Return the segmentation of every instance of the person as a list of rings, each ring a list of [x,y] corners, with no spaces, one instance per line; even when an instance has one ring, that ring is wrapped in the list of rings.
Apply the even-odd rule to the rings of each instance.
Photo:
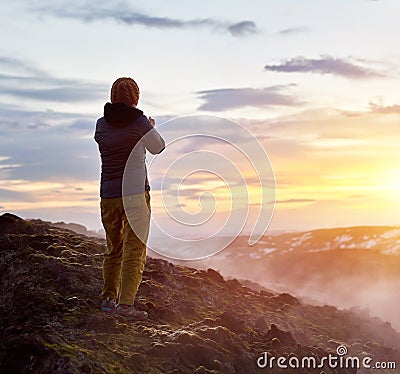
[[[141,281],[146,259],[146,245],[150,221],[150,189],[145,162],[146,149],[153,154],[161,153],[165,147],[165,142],[155,128],[155,121],[152,117],[147,118],[137,107],[140,93],[138,85],[132,78],[122,77],[114,82],[111,89],[111,102],[106,103],[104,107],[104,116],[98,119],[94,138],[98,145],[101,158],[100,205],[102,222],[106,235],[107,248],[104,254],[103,267],[103,281],[101,310],[105,312],[114,313],[130,319],[143,319],[147,317],[147,312],[135,309],[134,302]],[[130,167],[128,176],[125,169],[130,162],[135,168]],[[127,179],[127,188],[123,187],[124,172]],[[140,234],[132,224],[133,222],[140,222],[134,226],[139,227]],[[127,206],[124,207],[125,198],[129,201],[127,214]]]

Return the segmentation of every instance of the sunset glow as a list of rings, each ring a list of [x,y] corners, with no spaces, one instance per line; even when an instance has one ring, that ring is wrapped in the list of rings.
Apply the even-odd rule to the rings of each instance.
[[[72,5],[68,1],[46,6],[24,1],[0,6],[4,15],[0,31],[8,37],[1,42],[0,61],[3,75],[0,79],[0,209],[27,217],[38,217],[82,223],[93,229],[100,230],[99,197],[100,158],[93,136],[96,119],[101,116],[113,80],[119,76],[133,76],[142,88],[139,106],[146,114],[155,117],[158,125],[177,117],[198,114],[228,118],[244,126],[262,144],[270,160],[276,180],[276,207],[270,230],[296,230],[331,226],[399,224],[400,158],[400,95],[398,89],[400,82],[398,43],[400,4],[395,1],[360,1],[323,3],[310,0],[302,3],[257,1],[251,6],[224,1],[204,6],[184,5],[173,2],[166,8],[156,1],[135,5],[123,3],[125,13],[154,14],[153,24],[125,22],[119,15],[113,2],[99,4],[97,10],[91,9],[91,23],[86,17],[87,5]],[[231,175],[223,175],[224,180],[205,171],[210,165],[194,165],[205,170],[186,176],[187,170],[177,170],[173,177],[165,179],[164,194],[179,189],[179,203],[170,209],[195,215],[203,208],[214,209],[222,221],[232,207],[232,193],[238,201],[238,209],[254,218],[262,201],[262,193],[257,172],[245,157],[227,144],[201,140],[173,148],[175,159],[191,152],[204,150],[222,154],[239,169],[245,182],[247,195],[239,184],[225,185]],[[161,188],[163,177],[169,166],[161,163],[150,172],[153,216],[168,225]],[[155,22],[163,17],[180,21],[170,27]],[[246,143],[233,131],[229,135],[238,145]],[[199,26],[191,19],[210,19],[209,23]],[[112,65],[105,57],[104,47],[114,57]],[[167,125],[159,131],[166,137],[169,130]],[[194,133],[201,132],[201,127],[192,129]],[[357,33],[353,24],[357,18]]]

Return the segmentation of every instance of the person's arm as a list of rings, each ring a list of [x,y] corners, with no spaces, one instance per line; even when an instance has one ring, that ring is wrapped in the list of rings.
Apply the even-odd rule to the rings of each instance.
[[[149,124],[151,125],[151,129],[150,130],[146,132],[145,136],[143,137],[143,141],[146,148],[151,154],[158,154],[162,152],[165,148],[165,141],[154,127],[155,125],[155,120],[151,117],[149,117]]]

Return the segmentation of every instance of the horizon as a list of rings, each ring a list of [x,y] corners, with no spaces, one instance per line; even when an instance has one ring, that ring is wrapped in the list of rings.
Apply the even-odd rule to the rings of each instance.
[[[246,236],[254,227],[257,235],[281,231],[290,232],[357,226],[400,226],[398,211],[400,207],[400,150],[398,146],[400,111],[400,51],[396,38],[400,28],[396,16],[400,10],[400,4],[394,0],[338,2],[327,4],[311,0],[296,4],[287,0],[278,3],[258,1],[251,7],[226,1],[199,6],[170,2],[168,9],[155,0],[138,5],[127,2],[98,2],[95,9],[88,1],[78,5],[69,0],[50,5],[39,0],[0,5],[4,21],[0,27],[6,39],[1,42],[0,59],[3,74],[0,78],[0,214],[8,212],[27,218],[78,223],[96,232],[101,229],[99,202],[100,159],[93,137],[96,120],[101,117],[104,103],[108,101],[111,84],[118,76],[133,76],[141,90],[139,108],[156,119],[161,134],[170,141],[170,146],[159,157],[147,159],[152,190],[153,227],[181,238],[190,233],[206,236],[220,227],[238,236],[243,223]],[[200,131],[189,119],[206,115],[200,133],[219,136],[248,155],[256,143],[262,145],[267,157],[260,151],[250,155],[251,164],[225,144],[197,138],[185,140],[175,147],[174,139]],[[191,226],[177,227],[173,217],[211,221],[196,231]],[[206,152],[230,161],[231,170],[221,161],[196,163],[197,152]],[[174,163],[182,154],[193,158],[181,165]],[[231,127],[219,132],[215,125],[215,119]],[[192,164],[196,166],[196,174],[187,169]],[[256,227],[257,215],[265,220]],[[235,122],[244,130],[240,134],[234,126]],[[183,118],[187,126],[176,127]],[[114,57],[112,65],[104,52]],[[237,168],[244,183],[235,176]]]
[[[395,229],[400,228],[400,224],[394,225],[390,225],[382,224],[380,225],[364,225],[342,226],[335,226],[317,227],[301,230],[275,229],[272,230],[268,229],[263,236],[274,236],[284,234],[289,234],[304,233],[313,231],[326,230],[339,230],[343,229],[366,228],[390,228]],[[33,220],[40,220],[44,222],[48,222],[51,224],[58,224],[73,225],[75,224],[83,226],[88,232],[94,232],[99,234],[104,233],[104,229],[102,227],[98,230],[92,229],[84,225],[83,223],[75,221],[50,221],[43,219],[40,217],[19,217],[28,221]],[[237,236],[248,236],[251,232],[242,232]],[[13,212],[6,212],[4,211],[0,214],[11,214],[19,216]],[[160,239],[163,237],[159,236],[154,238]]]

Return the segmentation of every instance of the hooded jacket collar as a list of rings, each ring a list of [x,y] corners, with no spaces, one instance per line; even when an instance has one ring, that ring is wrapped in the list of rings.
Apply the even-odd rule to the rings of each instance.
[[[124,103],[106,103],[104,107],[104,117],[107,123],[114,127],[126,127],[134,122],[143,115],[142,111],[134,107],[128,105]]]

